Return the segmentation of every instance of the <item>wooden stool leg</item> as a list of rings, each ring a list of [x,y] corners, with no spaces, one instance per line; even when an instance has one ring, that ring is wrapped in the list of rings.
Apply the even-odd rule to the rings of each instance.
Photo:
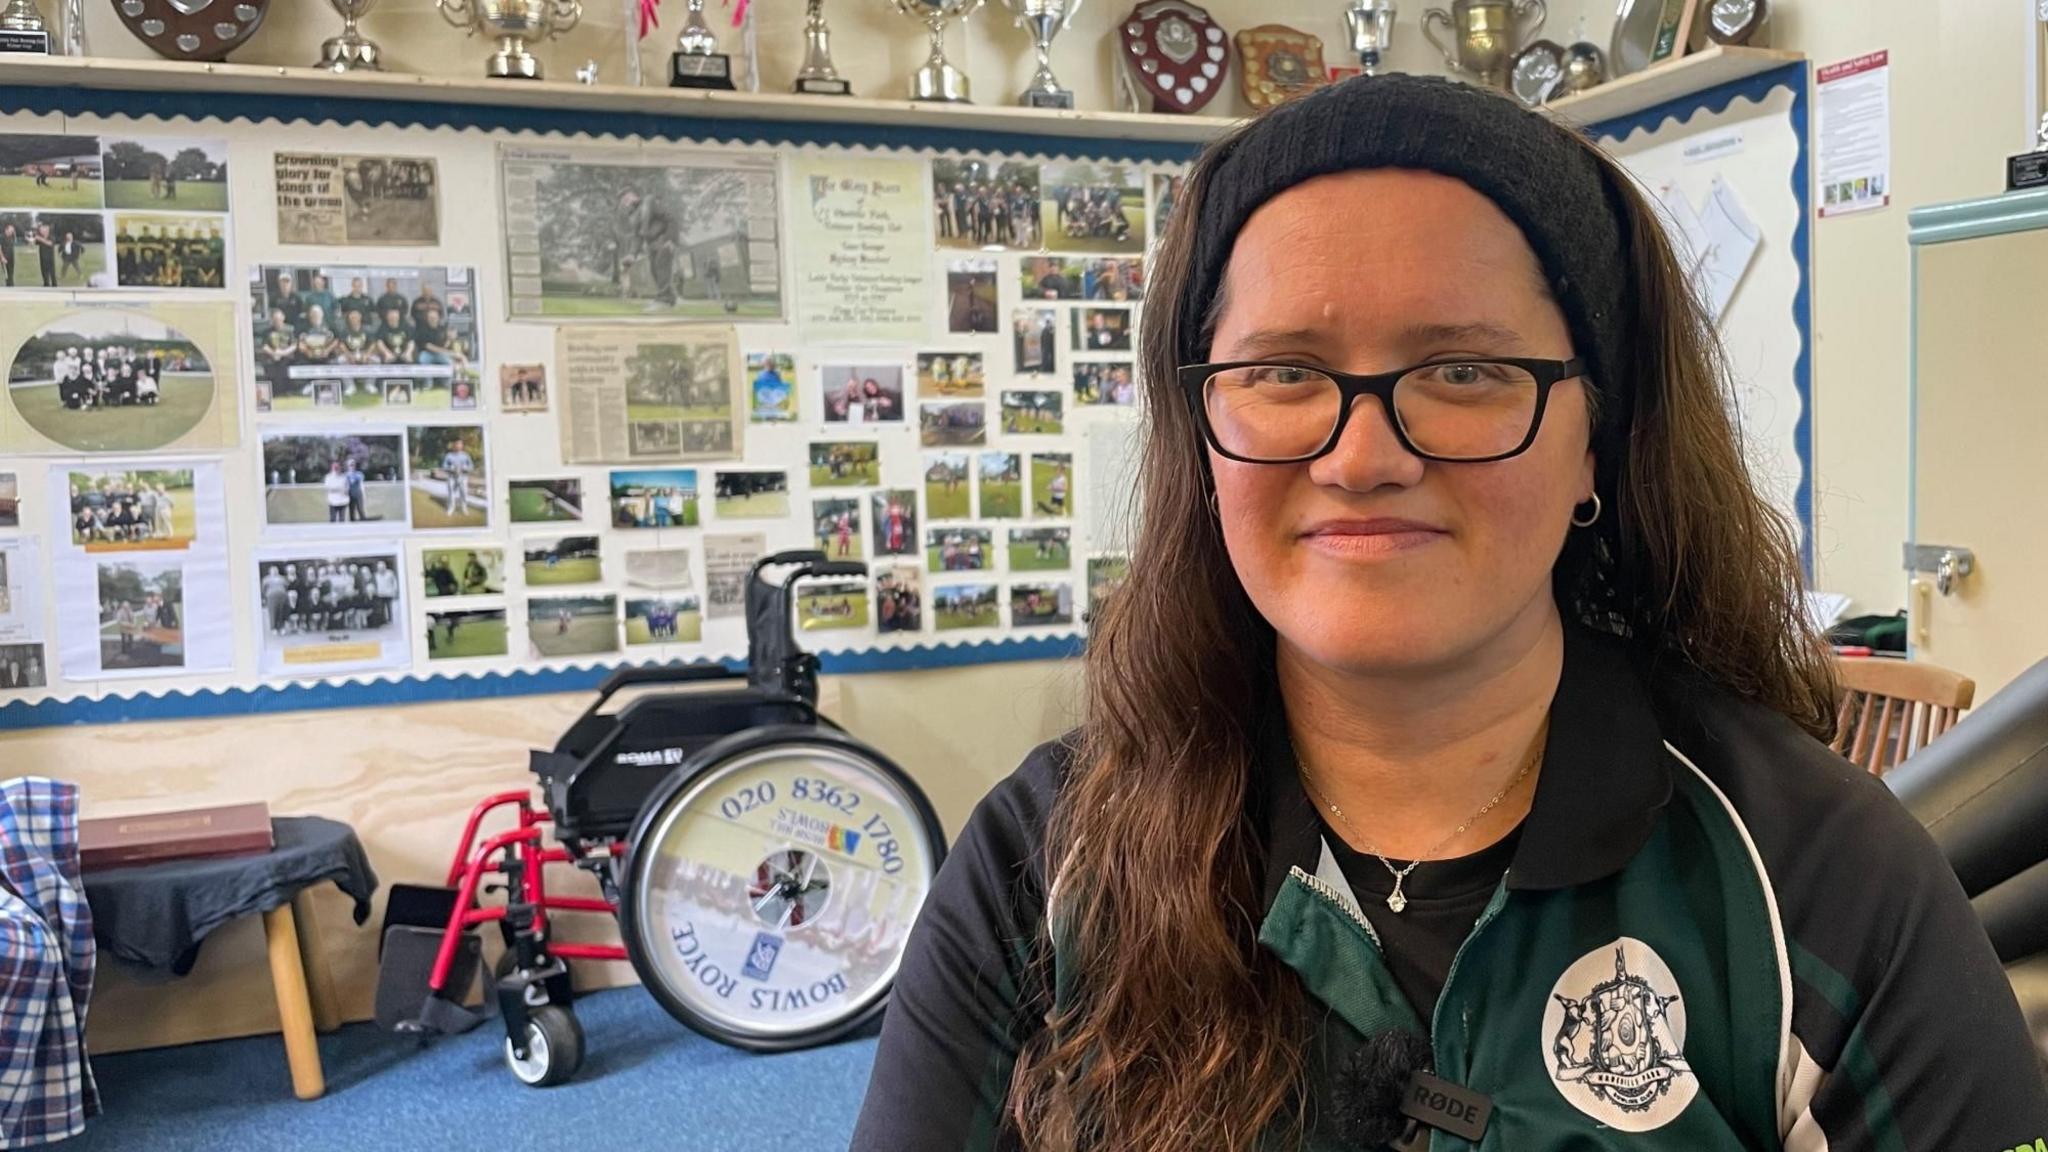
[[[342,1023],[329,967],[321,945],[319,929],[312,905],[309,889],[301,889],[292,900],[297,943],[309,993],[316,1031],[326,1033],[335,1031]]]
[[[324,1094],[324,1081],[293,912],[289,903],[263,913],[269,958],[295,1096],[303,1100],[317,1099]]]

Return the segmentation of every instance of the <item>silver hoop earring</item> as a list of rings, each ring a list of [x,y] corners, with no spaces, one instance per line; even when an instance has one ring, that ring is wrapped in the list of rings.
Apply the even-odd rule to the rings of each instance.
[[[1221,516],[1219,498],[1217,493],[1213,488],[1207,495],[1207,503],[1211,511],[1213,517],[1220,522]]]
[[[1590,497],[1593,507],[1591,514],[1584,519],[1580,519],[1576,507],[1570,522],[1574,526],[1580,528],[1586,528],[1591,526],[1599,520],[1603,510],[1602,500],[1596,491]]]

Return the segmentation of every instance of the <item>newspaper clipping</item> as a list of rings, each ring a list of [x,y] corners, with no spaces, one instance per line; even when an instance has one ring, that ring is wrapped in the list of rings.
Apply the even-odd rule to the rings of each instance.
[[[433,245],[439,243],[438,176],[436,160],[425,157],[365,156],[278,152],[275,157],[274,177],[280,243],[331,246],[386,245]]]
[[[557,332],[558,391],[562,410],[560,445],[564,464],[622,463],[731,458],[740,454],[742,443],[741,360],[737,335],[732,327],[681,327],[560,328]]]

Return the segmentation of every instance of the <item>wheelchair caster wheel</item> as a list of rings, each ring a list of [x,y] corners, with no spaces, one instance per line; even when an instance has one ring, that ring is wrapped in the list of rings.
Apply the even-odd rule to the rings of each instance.
[[[519,1057],[509,1037],[505,1040],[505,1059],[514,1076],[529,1087],[546,1087],[564,1083],[574,1076],[582,1063],[584,1038],[580,1024],[572,1012],[560,1006],[548,1005],[532,1010],[526,1029],[527,1056],[523,1059]]]

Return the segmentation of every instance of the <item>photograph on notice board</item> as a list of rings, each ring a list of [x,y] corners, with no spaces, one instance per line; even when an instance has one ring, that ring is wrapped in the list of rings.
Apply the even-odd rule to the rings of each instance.
[[[279,244],[335,247],[433,245],[439,243],[439,187],[437,161],[431,157],[278,152],[274,156],[273,183],[276,199]]]
[[[407,429],[412,527],[416,530],[476,530],[490,526],[490,484],[486,462],[485,428],[481,425],[414,425]]]
[[[40,541],[34,536],[0,539],[0,641],[30,640],[40,638],[44,625],[43,601],[46,579],[40,565]]]
[[[1042,191],[1045,247],[1054,251],[1142,252],[1147,240],[1144,174],[1129,164],[1101,161],[1076,161],[1066,164],[1044,164],[1039,177]]]
[[[1083,263],[1083,297],[1093,301],[1126,302],[1142,300],[1144,295],[1143,259],[1139,257],[1099,257],[1086,259]]]
[[[404,480],[406,453],[403,430],[353,429],[343,432],[264,430],[261,435],[265,492],[265,523],[272,531],[283,530],[299,534],[387,534],[407,528],[410,506]]]
[[[11,427],[0,448],[86,452],[150,451],[174,447],[217,448],[233,444],[240,433],[231,395],[222,395],[222,363],[209,356],[209,347],[232,353],[232,331],[225,326],[233,311],[225,305],[163,304],[69,308],[53,305],[11,304],[0,310],[0,346],[14,348],[7,375],[9,400],[27,429]]]
[[[1020,454],[1005,452],[984,452],[978,457],[980,516],[985,519],[1017,519],[1023,516],[1022,464]]]
[[[790,513],[788,473],[778,471],[719,471],[714,473],[714,513],[720,520],[785,519]]]
[[[928,570],[934,573],[992,570],[994,564],[993,535],[991,529],[965,526],[949,526],[928,529],[926,536],[926,562]]]
[[[752,423],[788,423],[798,419],[794,359],[789,353],[747,353],[745,371],[750,390],[749,418]]]
[[[871,441],[816,441],[809,445],[810,481],[811,487],[869,487],[879,484],[879,446]]]
[[[932,161],[933,199],[937,243],[940,247],[991,250],[1030,250],[1040,247],[1039,168],[1035,163],[966,158],[937,158]]]
[[[1020,375],[1053,374],[1056,370],[1056,350],[1058,342],[1058,316],[1055,310],[1047,308],[1028,308],[1014,310],[1012,319],[1013,371]]]
[[[423,549],[421,557],[422,584],[425,597],[430,599],[503,594],[505,587],[505,553],[501,547],[456,547]]]
[[[1012,528],[1008,530],[1008,553],[1009,571],[1016,572],[1068,570],[1072,563],[1070,548],[1071,530],[1064,526],[1053,527]]]
[[[924,476],[925,502],[928,517],[933,520],[968,519],[971,515],[971,487],[968,454],[963,452],[927,453]]]
[[[509,413],[547,412],[548,408],[547,373],[545,364],[537,363],[504,364],[500,368],[500,408]]]
[[[399,407],[422,410],[475,408],[485,354],[475,295],[475,270],[464,267],[399,267],[332,264],[261,265],[251,271],[251,329],[258,412],[331,416],[341,411]]]
[[[979,353],[920,353],[917,357],[918,394],[921,398],[942,399],[978,399],[985,394],[986,376],[983,356]]]
[[[997,331],[998,305],[997,265],[993,259],[969,258],[949,261],[947,265],[947,332],[957,334],[993,333]]]
[[[0,208],[25,208],[96,211],[106,206],[102,183],[103,167],[100,145],[97,137],[50,134],[0,134]]]
[[[690,561],[690,550],[685,548],[668,549],[633,549],[624,553],[624,570],[626,583],[635,587],[665,590],[694,587]]]
[[[427,614],[428,660],[433,661],[507,656],[509,650],[507,612],[501,608],[432,612]]]
[[[1019,265],[1019,287],[1021,296],[1025,301],[1080,300],[1085,288],[1084,262],[1077,257],[1046,256],[1023,257]]]
[[[813,534],[817,548],[832,560],[865,560],[865,543],[862,524],[861,503],[858,498],[823,497],[813,500]]]
[[[1076,352],[1129,352],[1132,348],[1134,333],[1131,310],[1126,308],[1106,308],[1084,307],[1070,311],[1070,347]]]
[[[1004,390],[1001,395],[1002,431],[1008,435],[1057,435],[1063,433],[1063,393],[1049,391]]]
[[[694,469],[639,469],[612,471],[609,480],[613,527],[625,529],[695,528],[699,521],[697,474]]]
[[[858,581],[818,581],[805,583],[796,594],[798,627],[803,631],[863,629],[869,625],[869,612],[865,584]]]
[[[1001,619],[997,585],[989,583],[939,585],[932,590],[933,613],[936,629],[941,632],[964,629],[999,627]]]
[[[0,472],[0,529],[11,529],[19,527],[20,519],[20,507],[18,474],[11,472]]]
[[[1127,579],[1129,570],[1129,558],[1123,555],[1091,556],[1086,564],[1088,599],[1091,608],[1099,608],[1106,598]]]
[[[914,489],[887,489],[871,494],[869,514],[873,532],[874,556],[916,555],[918,523],[916,493]]]
[[[1073,517],[1071,497],[1072,457],[1070,453],[1034,453],[1031,458],[1032,507],[1035,515],[1064,519]]]
[[[900,423],[905,419],[904,370],[900,364],[862,363],[858,364],[828,364],[820,366],[821,408],[826,423],[853,424]]]
[[[1183,193],[1186,178],[1184,173],[1155,173],[1150,176],[1154,225],[1158,235],[1164,235],[1173,210]]]
[[[919,632],[922,628],[921,572],[917,566],[897,564],[878,567],[874,574],[875,596],[875,622],[878,633]]]
[[[701,640],[702,617],[696,596],[671,596],[647,598],[631,597],[624,600],[625,642],[628,646],[674,643],[695,643]]]
[[[949,401],[920,404],[920,444],[924,447],[959,447],[980,446],[986,442],[986,409],[982,401]]]
[[[1074,393],[1078,404],[1093,406],[1133,406],[1137,398],[1134,368],[1131,362],[1125,361],[1078,363],[1072,365]]]
[[[557,148],[543,151],[501,144],[499,154],[509,315],[515,319],[774,320],[786,316],[781,269],[777,165],[775,157],[657,149]]]
[[[100,632],[99,665],[104,672],[150,669],[182,669],[185,665],[184,610],[184,572],[181,560],[175,557],[150,557],[97,563]]]
[[[38,288],[62,290],[115,288],[115,269],[106,242],[105,218],[98,213],[34,212],[0,209],[0,270],[4,270],[7,288]]]
[[[603,580],[603,571],[600,540],[595,536],[572,536],[553,540],[543,539],[528,540],[523,546],[523,571],[525,583],[530,586],[596,583]]]
[[[1010,587],[1011,624],[1018,628],[1066,625],[1073,624],[1072,585],[1067,582],[1038,584],[1015,584]]]
[[[114,216],[116,282],[121,288],[216,289],[226,287],[226,217],[121,213]],[[60,246],[60,262],[66,258]]]
[[[72,512],[71,544],[89,552],[186,550],[196,538],[198,514],[193,470],[186,468],[137,470],[76,467],[67,474],[68,495]]]
[[[222,225],[230,208],[228,150],[225,140],[172,138],[102,136],[100,142],[107,209],[159,212],[207,213],[220,218]]]
[[[540,523],[582,520],[583,516],[583,481],[574,477],[511,480],[508,489],[508,512],[511,523]]]
[[[527,602],[527,632],[529,643],[529,658],[554,658],[615,653],[620,649],[617,596],[613,594],[597,595],[532,597]]]
[[[0,691],[16,691],[46,687],[48,678],[47,658],[44,647],[41,643],[0,643]]]
[[[407,666],[410,662],[410,617],[406,609],[401,554],[396,545],[367,545],[346,551],[268,550],[258,554],[255,565],[260,637],[259,672],[265,676],[319,675]],[[430,581],[427,594],[435,595]]]

